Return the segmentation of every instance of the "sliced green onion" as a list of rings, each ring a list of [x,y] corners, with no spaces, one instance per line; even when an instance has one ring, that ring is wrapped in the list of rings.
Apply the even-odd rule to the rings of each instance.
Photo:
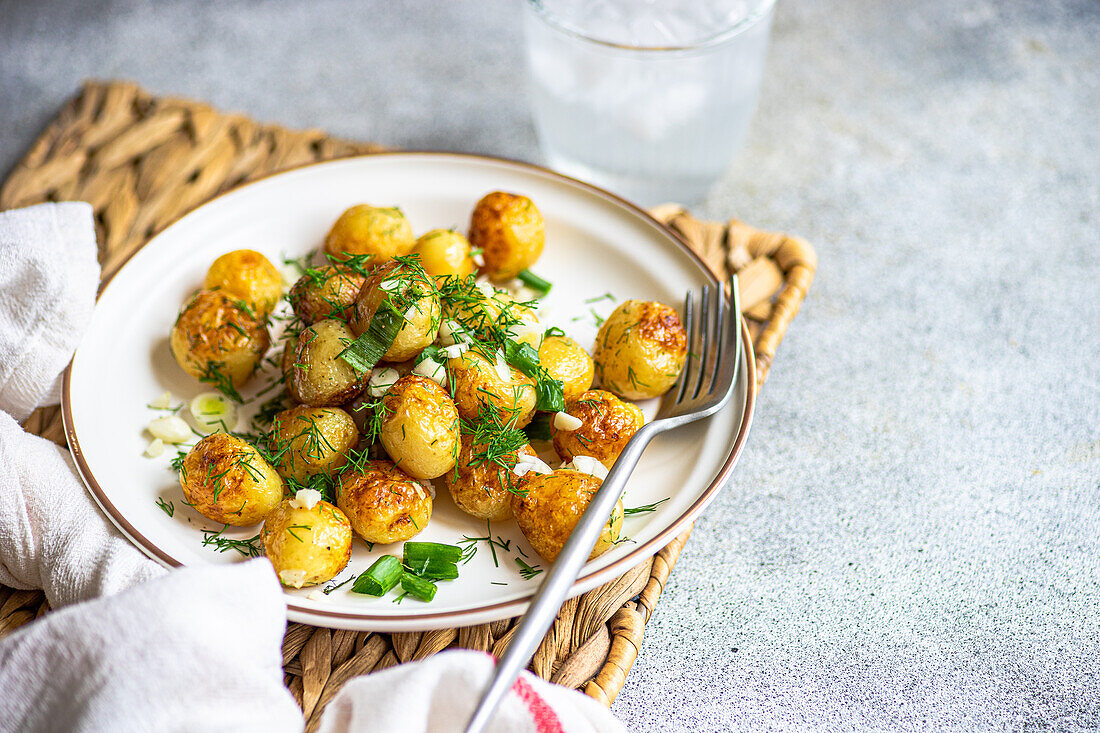
[[[444,363],[447,359],[443,348],[438,346],[430,345],[423,349],[419,355],[414,359],[414,365],[418,365],[427,359],[431,359],[439,363]]]
[[[551,336],[563,337],[566,335],[563,329],[555,326],[550,328],[546,329],[544,333],[544,337],[553,337]]]
[[[452,562],[456,562],[462,558],[462,548],[455,545],[429,542],[405,542],[403,549],[403,558],[406,565],[411,565],[425,559],[440,560]]]
[[[529,440],[552,440],[552,435],[549,414],[537,414],[528,425],[523,430]]]
[[[408,572],[403,572],[400,577],[401,588],[408,594],[424,602],[430,602],[434,597],[436,593],[437,587],[432,581],[421,578]]]
[[[355,370],[363,373],[371,371],[392,344],[404,322],[404,317],[392,310],[387,303],[382,303],[372,318],[368,329],[338,355]]]
[[[553,412],[558,412],[565,409],[564,386],[560,380],[547,378],[536,381],[536,409],[540,411]]]
[[[437,558],[426,558],[412,563],[405,563],[407,569],[419,577],[434,580],[450,580],[458,578],[458,568],[456,562]]]
[[[525,375],[534,379],[539,377],[539,358],[537,350],[528,343],[522,343],[509,339],[504,343],[505,358],[508,363]]]
[[[552,288],[552,284],[529,270],[525,269],[518,273],[518,279],[528,287],[537,292],[541,297],[545,297],[549,293]]]
[[[397,557],[390,555],[385,555],[378,560],[365,572],[356,579],[351,590],[358,593],[380,597],[384,595],[400,581],[404,573],[401,562]]]
[[[554,412],[563,410],[565,406],[563,383],[559,380],[553,379],[539,363],[538,351],[529,344],[517,342],[510,339],[504,342],[505,359],[512,366],[535,381],[536,394],[537,398],[536,407],[537,411],[549,411]]]

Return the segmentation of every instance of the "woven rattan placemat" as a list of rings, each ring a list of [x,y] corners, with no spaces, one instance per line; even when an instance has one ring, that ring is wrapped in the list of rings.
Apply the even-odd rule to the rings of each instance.
[[[151,95],[129,83],[88,82],[62,110],[0,187],[0,211],[46,201],[83,200],[94,206],[103,277],[110,275],[154,234],[211,196],[251,179],[300,164],[375,151],[379,146],[337,140],[317,130],[294,131],[221,112],[189,100]],[[615,580],[566,603],[531,663],[531,669],[543,678],[584,691],[608,706],[621,690],[665,584],[690,533],[690,528],[652,558]],[[697,220],[679,207],[666,204],[652,213],[684,238],[718,273],[739,272],[744,310],[755,345],[757,382],[763,384],[778,346],[812,283],[817,260],[813,249],[802,239],[757,230],[737,220],[721,223]],[[283,646],[286,683],[301,704],[311,729],[316,726],[325,705],[348,679],[456,646],[500,653],[510,641],[515,618],[471,627],[394,634],[341,631],[290,623]],[[49,610],[38,591],[18,591],[0,586],[0,637]],[[25,428],[65,445],[59,407],[36,410]]]

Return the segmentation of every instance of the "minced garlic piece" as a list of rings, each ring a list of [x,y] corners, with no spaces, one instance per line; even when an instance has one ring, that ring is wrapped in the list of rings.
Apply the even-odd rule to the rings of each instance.
[[[294,498],[290,500],[289,505],[293,508],[311,510],[321,501],[323,497],[321,493],[314,489],[300,489],[296,494]]]
[[[305,583],[306,575],[306,571],[297,569],[293,570],[283,570],[278,573],[281,582],[284,585],[295,588],[301,588]]]
[[[591,475],[602,480],[606,479],[608,472],[605,466],[598,460],[589,456],[578,455],[573,457],[571,462],[562,466],[562,468],[572,469],[584,473]]]
[[[521,477],[529,473],[548,474],[553,473],[553,469],[539,458],[535,456],[520,454],[516,463],[512,470],[517,477]]]
[[[567,432],[571,432],[580,428],[583,424],[582,420],[565,412],[555,412],[553,424],[556,429]]]
[[[161,439],[164,443],[177,444],[186,440],[192,436],[191,428],[183,419],[175,415],[152,419],[147,426],[150,433],[156,438]]]

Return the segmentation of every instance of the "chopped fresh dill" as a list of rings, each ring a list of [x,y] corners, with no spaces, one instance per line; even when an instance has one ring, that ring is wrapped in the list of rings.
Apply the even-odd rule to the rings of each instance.
[[[261,535],[257,534],[252,537],[242,540],[225,537],[221,535],[230,525],[225,525],[221,530],[202,530],[203,534],[202,546],[213,546],[218,552],[235,551],[246,557],[259,557],[264,553],[260,541]]]
[[[293,530],[307,530],[307,531],[312,529],[311,525],[292,525],[285,528],[287,533],[294,537],[298,542],[304,542],[301,537]]]
[[[496,550],[498,546],[505,551],[509,551],[510,547],[510,542],[505,542],[501,538],[493,539],[490,520],[486,520],[487,530],[487,535],[480,537],[470,537],[464,535],[462,539],[455,544],[463,548],[463,552],[461,561],[464,565],[477,553],[477,543],[484,541],[488,543],[492,556],[495,567],[499,567],[499,562]]]
[[[520,576],[525,580],[529,580],[542,572],[542,569],[538,565],[532,566],[519,557],[514,557],[515,562],[519,567]]]
[[[629,516],[634,515],[652,512],[656,510],[656,508],[665,502],[669,501],[669,497],[666,497],[653,503],[636,507],[628,508],[624,508],[623,512],[625,516]]]
[[[155,503],[160,508],[170,517],[174,516],[175,507],[173,501],[165,501],[162,497],[158,497]]]
[[[460,430],[464,436],[469,436],[469,443],[472,447],[470,467],[476,467],[488,463],[494,463],[502,473],[502,483],[507,482],[506,488],[512,489],[512,470],[517,460],[516,454],[530,443],[523,429],[516,427],[521,414],[518,406],[511,410],[506,420],[502,419],[499,410],[482,401],[479,405],[479,413],[476,419],[460,419]]]
[[[334,581],[322,588],[322,592],[326,595],[330,594],[335,590],[356,579],[356,574],[352,574],[344,580],[339,582]]]
[[[225,365],[220,362],[207,362],[203,373],[198,380],[212,385],[219,391],[227,397],[239,404],[243,404],[244,400],[230,378],[220,370]]]

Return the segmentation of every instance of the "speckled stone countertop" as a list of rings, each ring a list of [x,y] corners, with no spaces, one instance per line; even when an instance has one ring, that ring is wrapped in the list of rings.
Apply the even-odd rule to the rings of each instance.
[[[632,729],[648,730],[1100,730],[1100,120],[1100,4],[1094,0],[1001,3],[981,0],[779,2],[760,108],[743,154],[698,212],[798,233],[816,244],[822,261],[813,291],[785,341],[760,400],[754,430],[733,482],[698,524],[647,633],[642,653],[614,710]],[[524,91],[518,3],[414,2],[20,2],[0,1],[0,168],[8,169],[84,76],[130,78],[157,92],[189,95],[263,119],[394,145],[539,158]]]

